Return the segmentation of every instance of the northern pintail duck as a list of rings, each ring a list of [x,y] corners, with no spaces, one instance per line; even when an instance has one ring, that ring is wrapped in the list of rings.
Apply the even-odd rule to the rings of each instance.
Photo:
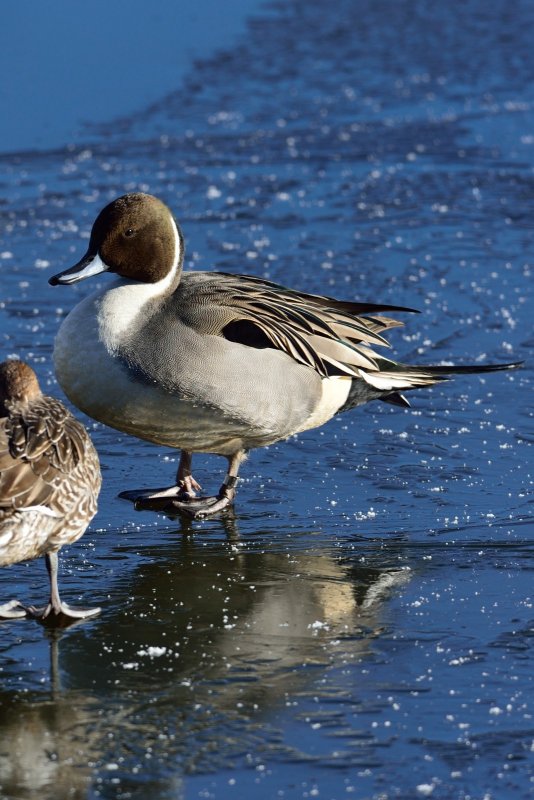
[[[69,284],[107,271],[116,274],[115,280],[80,302],[62,323],[55,343],[54,358],[58,381],[71,401],[86,414],[117,429],[155,443],[182,449],[175,486],[167,490],[122,493],[141,507],[163,508],[203,516],[222,510],[233,501],[239,466],[248,450],[273,443],[326,422],[336,414],[375,399],[408,406],[402,391],[432,385],[452,372],[482,372],[512,368],[514,364],[459,367],[407,366],[378,355],[371,347],[387,344],[383,332],[402,323],[382,315],[382,311],[411,311],[401,307],[350,302],[298,292],[255,277],[214,272],[183,273],[184,238],[168,207],[151,195],[133,192],[113,201],[102,210],[93,225],[87,252],[75,266],[49,279],[52,285]],[[190,472],[193,452],[210,452],[228,457],[229,470],[216,498],[195,497],[200,488]]]
[[[57,584],[58,550],[81,537],[96,512],[101,480],[98,456],[85,429],[58,400],[42,394],[34,371],[24,362],[12,360],[0,363],[0,567],[45,555],[50,581],[50,597],[48,605],[41,610],[24,606],[15,600],[0,606],[0,619],[34,616],[41,619],[63,615],[75,619],[93,616],[99,613],[99,608],[88,609],[72,608],[61,601]]]

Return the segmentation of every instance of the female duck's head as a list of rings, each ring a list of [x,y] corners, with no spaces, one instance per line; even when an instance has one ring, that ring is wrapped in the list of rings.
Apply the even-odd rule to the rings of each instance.
[[[6,417],[9,413],[9,406],[15,402],[27,402],[39,397],[41,393],[36,375],[32,368],[24,362],[12,359],[0,363],[0,417]]]

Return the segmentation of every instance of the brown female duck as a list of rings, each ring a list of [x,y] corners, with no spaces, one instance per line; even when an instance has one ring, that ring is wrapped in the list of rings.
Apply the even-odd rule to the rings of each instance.
[[[58,400],[42,394],[35,374],[28,364],[11,359],[0,364],[0,567],[45,555],[50,580],[50,597],[48,605],[43,610],[24,606],[15,600],[0,606],[0,619],[30,616],[43,619],[51,615],[83,618],[96,615],[101,609],[73,609],[61,601],[57,584],[58,550],[80,538],[96,512],[101,480],[98,456],[85,429]]]

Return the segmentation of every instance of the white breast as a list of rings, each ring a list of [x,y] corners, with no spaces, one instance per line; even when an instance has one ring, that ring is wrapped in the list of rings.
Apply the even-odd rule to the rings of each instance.
[[[61,325],[55,342],[54,359],[57,378],[63,390],[72,403],[89,416],[119,430],[162,445],[195,451],[231,453],[242,446],[241,436],[247,433],[238,422],[179,395],[166,391],[155,382],[151,384],[136,380],[117,354],[117,349],[139,313],[139,288],[144,289],[145,285],[120,283],[105,291],[98,291],[78,304]]]

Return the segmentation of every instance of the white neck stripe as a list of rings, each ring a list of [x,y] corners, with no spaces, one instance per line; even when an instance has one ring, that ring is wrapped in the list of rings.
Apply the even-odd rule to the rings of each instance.
[[[173,262],[173,266],[171,272],[174,277],[180,265],[182,254],[181,241],[177,226],[173,216],[171,214],[172,225],[174,234],[175,244],[175,253]]]
[[[98,318],[100,339],[105,342],[108,349],[113,349],[120,345],[123,335],[129,331],[141,312],[144,305],[151,300],[158,297],[166,296],[175,284],[180,266],[182,255],[181,242],[176,223],[171,216],[175,240],[175,252],[172,266],[166,276],[154,283],[144,283],[120,277],[116,281],[114,285],[98,292],[93,296],[98,304]]]

